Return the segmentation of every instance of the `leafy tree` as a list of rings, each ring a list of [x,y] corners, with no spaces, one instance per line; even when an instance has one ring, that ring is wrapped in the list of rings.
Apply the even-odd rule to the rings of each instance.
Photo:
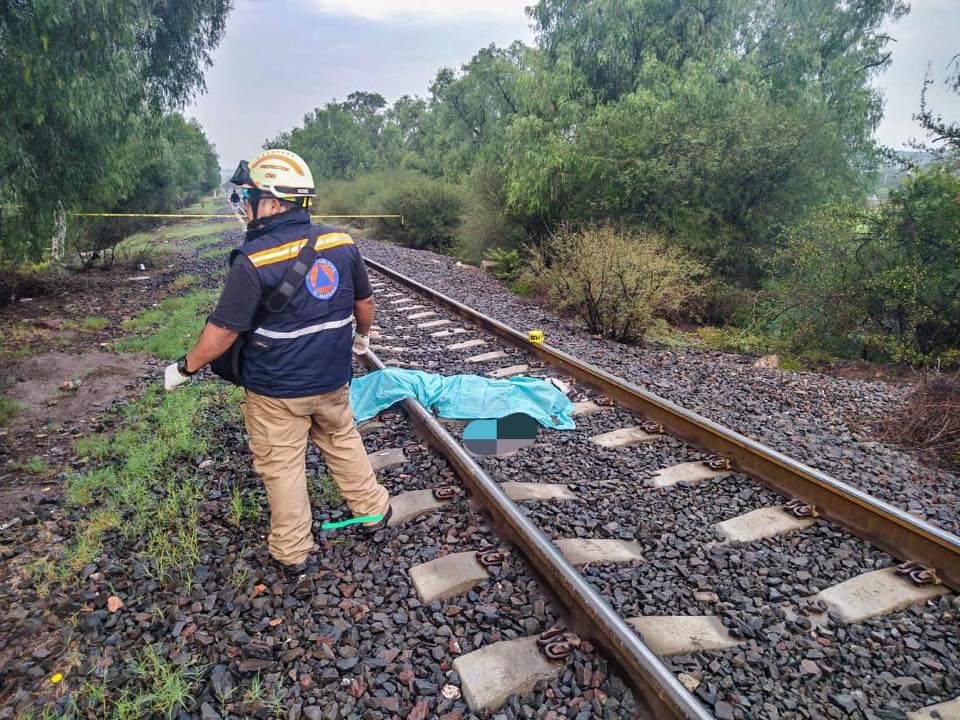
[[[522,110],[525,100],[521,81],[527,69],[528,49],[518,42],[504,49],[492,45],[482,49],[457,73],[452,68],[441,68],[430,87],[431,99],[427,127],[427,141],[423,147],[428,173],[445,175],[451,179],[459,179],[469,172],[478,158],[492,152],[496,154],[501,150],[506,130],[512,120]]]
[[[349,179],[363,173],[372,171],[377,165],[380,128],[383,120],[380,111],[383,105],[377,106],[376,102],[370,103],[370,97],[383,100],[381,96],[364,93],[352,93],[346,103],[332,102],[316,109],[304,117],[303,125],[266,142],[265,147],[284,147],[300,154],[307,162],[317,182],[326,179]]]
[[[960,363],[960,178],[940,166],[913,176],[903,187],[891,192],[888,203],[882,206],[872,224],[872,260],[876,269],[865,282],[868,315],[879,337],[873,341],[884,349],[888,337],[903,344],[915,356],[906,359],[934,357],[954,348],[954,362]]]
[[[529,225],[572,219],[618,218],[649,223],[678,239],[732,281],[754,286],[761,278],[763,256],[769,253],[781,223],[788,223],[836,194],[857,189],[873,147],[871,136],[881,114],[881,99],[870,83],[870,76],[890,60],[881,23],[905,11],[899,0],[848,4],[830,0],[761,2],[757,0],[684,2],[665,0],[589,1],[543,0],[529,10],[546,60],[540,75],[559,79],[537,83],[555,95],[532,105],[539,109],[515,120],[508,134],[507,196],[510,209]]]
[[[528,10],[538,46],[484,47],[459,69],[441,68],[426,100],[406,97],[386,109],[375,94],[355,93],[353,102],[325,106],[279,142],[290,142],[332,179],[386,168],[405,167],[470,188],[469,220],[461,225],[461,246],[477,257],[511,224],[539,241],[563,221],[638,223],[674,239],[730,283],[757,288],[782,230],[838,196],[863,197],[875,150],[872,134],[881,115],[882,97],[870,81],[890,60],[883,24],[907,11],[901,0],[541,0]]]
[[[960,364],[960,201],[960,179],[940,166],[908,178],[904,186],[891,192],[888,201],[874,210],[846,204],[827,209],[803,221],[784,235],[784,246],[778,256],[774,289],[779,296],[768,308],[767,321],[798,349],[821,348],[878,360],[917,363],[939,360],[954,365]]]
[[[922,144],[917,145],[918,149],[931,150],[943,160],[949,155],[960,156],[960,123],[947,121],[930,107],[927,100],[927,92],[933,81],[929,73],[925,78],[921,95],[921,105],[920,112],[914,116],[930,137],[934,147],[929,148]],[[960,54],[953,56],[949,66],[952,72],[948,74],[945,84],[955,92],[960,93]]]
[[[220,40],[230,0],[103,0],[95,3],[64,0],[24,0],[6,4],[0,14],[0,131],[0,205],[18,209],[15,234],[8,231],[0,241],[6,255],[38,255],[50,236],[55,215],[73,207],[83,206],[94,197],[106,204],[123,201],[122,188],[130,186],[107,173],[126,170],[120,160],[126,145],[166,110],[181,106],[202,84],[202,71],[209,63],[209,52]]]

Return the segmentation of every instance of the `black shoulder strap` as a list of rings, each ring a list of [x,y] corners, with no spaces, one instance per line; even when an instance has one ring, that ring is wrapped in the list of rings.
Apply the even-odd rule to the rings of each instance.
[[[272,313],[279,313],[285,309],[291,298],[308,273],[317,255],[316,242],[319,232],[319,228],[311,228],[311,232],[306,243],[284,275],[281,282],[271,293],[264,304],[267,310]]]

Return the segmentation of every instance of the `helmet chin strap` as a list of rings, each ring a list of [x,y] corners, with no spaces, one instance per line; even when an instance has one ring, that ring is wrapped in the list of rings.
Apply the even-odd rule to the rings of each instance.
[[[248,228],[253,228],[262,220],[259,216],[259,205],[264,196],[264,194],[258,191],[252,192],[248,191],[249,197],[249,202],[247,206],[251,208],[252,220],[247,224]]]

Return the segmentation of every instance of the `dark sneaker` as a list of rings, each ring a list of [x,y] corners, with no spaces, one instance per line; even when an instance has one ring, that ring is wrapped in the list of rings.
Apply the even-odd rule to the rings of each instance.
[[[373,524],[367,525],[365,524],[360,526],[363,533],[367,535],[372,535],[386,528],[392,515],[392,506],[389,504],[387,510],[382,519]]]

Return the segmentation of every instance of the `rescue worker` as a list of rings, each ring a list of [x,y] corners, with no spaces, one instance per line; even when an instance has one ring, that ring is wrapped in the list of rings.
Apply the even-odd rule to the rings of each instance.
[[[311,225],[308,207],[315,191],[311,172],[302,158],[288,150],[272,149],[260,153],[251,163],[241,162],[231,181],[241,189],[247,222],[245,242],[231,254],[231,268],[218,303],[192,350],[166,369],[165,387],[172,389],[230,350],[240,334],[247,340],[241,349],[240,382],[247,390],[241,405],[256,470],[265,484],[271,510],[271,530],[267,541],[271,555],[293,575],[306,571],[316,547],[312,535],[312,516],[305,474],[305,453],[308,437],[319,446],[333,478],[354,516],[383,515],[381,520],[360,526],[370,534],[386,526],[392,512],[387,491],[378,483],[354,422],[347,386],[352,376],[351,352],[362,356],[369,350],[368,332],[373,322],[374,302],[364,262],[351,237],[340,229]],[[302,261],[304,247],[313,237],[317,253],[308,271]],[[287,287],[287,305],[277,313],[273,301],[277,290]],[[296,288],[290,287],[289,278],[299,270],[301,274]]]

